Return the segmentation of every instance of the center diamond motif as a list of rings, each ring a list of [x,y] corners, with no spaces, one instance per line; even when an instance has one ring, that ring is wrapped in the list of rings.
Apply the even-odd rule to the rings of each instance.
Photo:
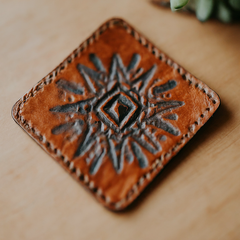
[[[126,128],[131,126],[135,121],[139,115],[141,111],[141,107],[138,102],[118,87],[117,87],[112,90],[112,91],[108,93],[101,99],[97,105],[96,110],[98,114],[100,119],[108,126],[110,127],[117,132],[122,131],[124,131]]]

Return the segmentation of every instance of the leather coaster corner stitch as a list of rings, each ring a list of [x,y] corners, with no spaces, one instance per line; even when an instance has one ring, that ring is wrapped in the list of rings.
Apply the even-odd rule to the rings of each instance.
[[[216,93],[181,67],[152,44],[127,23],[121,19],[110,19],[99,28],[58,66],[38,83],[15,104],[12,111],[13,118],[29,135],[65,169],[84,186],[105,206],[113,210],[120,210],[129,205],[152,180],[175,154],[185,145],[218,108],[220,100]]]

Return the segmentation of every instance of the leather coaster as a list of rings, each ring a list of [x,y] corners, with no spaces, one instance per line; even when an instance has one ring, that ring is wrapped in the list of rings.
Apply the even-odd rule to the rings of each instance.
[[[124,21],[120,19],[111,19],[98,28],[91,36],[76,49],[58,66],[38,83],[15,104],[12,111],[13,118],[37,143],[57,161],[75,178],[83,185],[105,206],[113,210],[120,210],[129,205],[152,180],[175,154],[183,147],[218,108],[220,100],[216,93],[173,61]]]

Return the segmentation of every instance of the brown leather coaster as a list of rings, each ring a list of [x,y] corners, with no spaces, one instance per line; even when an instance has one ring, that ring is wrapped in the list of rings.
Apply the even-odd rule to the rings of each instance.
[[[210,117],[219,106],[220,100],[216,93],[177,64],[158,49],[124,21],[120,19],[110,19],[98,29],[56,68],[39,82],[14,105],[12,115],[14,119],[33,139],[96,197],[102,204],[111,209],[116,210],[122,209],[129,205],[159,172],[168,161],[177,153]]]

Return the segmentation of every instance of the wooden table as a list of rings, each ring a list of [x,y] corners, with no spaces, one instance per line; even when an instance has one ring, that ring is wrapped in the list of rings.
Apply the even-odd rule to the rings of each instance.
[[[0,239],[7,240],[18,239],[90,239],[101,239],[105,240],[130,239],[185,239],[215,239],[240,239],[240,24],[226,25],[213,21],[202,24],[192,16],[175,13],[155,7],[147,0],[96,1],[72,0],[65,1],[49,0],[11,0],[0,0],[0,71],[1,75],[0,86],[1,92],[0,111],[0,150]],[[114,16],[122,17],[139,30],[161,49],[188,70],[206,83],[220,95],[222,104],[219,110],[190,142],[170,163],[129,209],[121,213],[110,212],[100,205],[32,140],[11,118],[11,108],[15,102],[39,80],[49,72],[102,23],[106,20]]]

